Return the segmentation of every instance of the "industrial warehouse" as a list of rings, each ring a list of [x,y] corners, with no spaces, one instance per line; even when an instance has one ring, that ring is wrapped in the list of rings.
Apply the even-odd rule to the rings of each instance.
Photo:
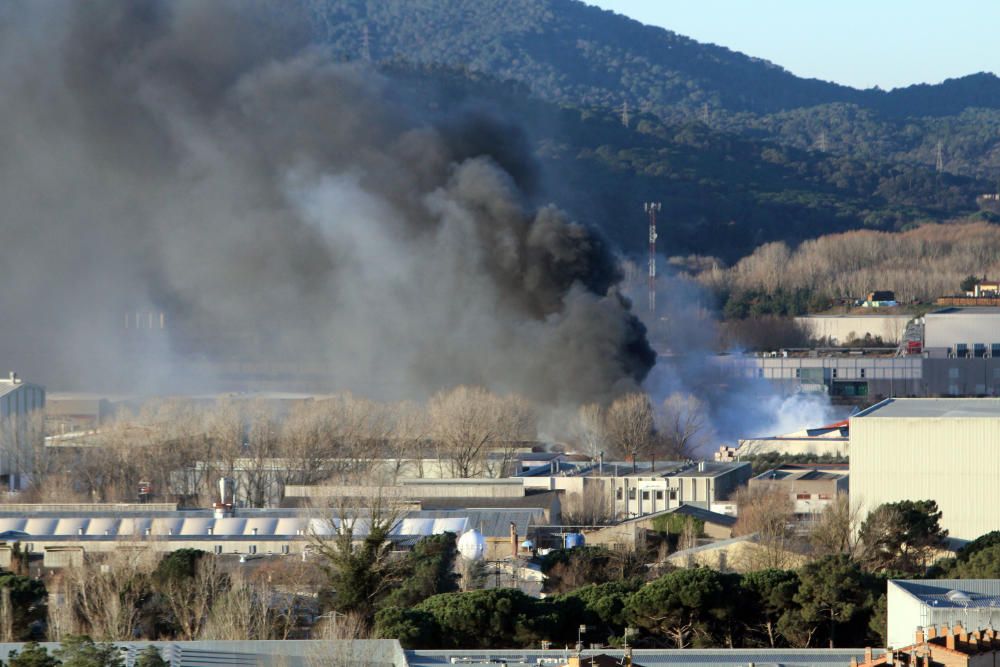
[[[453,0],[449,2],[372,2],[357,0],[52,0],[0,4],[0,200],[0,265],[6,269],[0,311],[0,667],[1000,667],[1000,625],[1000,380],[1000,61],[992,51],[1000,5],[853,3],[643,3],[638,0]]]

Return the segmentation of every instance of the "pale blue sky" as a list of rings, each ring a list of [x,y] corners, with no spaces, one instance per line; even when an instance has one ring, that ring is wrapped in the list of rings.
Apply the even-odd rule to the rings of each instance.
[[[886,89],[918,83],[936,83],[945,79],[982,71],[1000,73],[1000,0],[584,0],[651,25],[660,26],[702,42],[712,43],[771,61],[800,76],[817,78],[862,88],[878,85]]]

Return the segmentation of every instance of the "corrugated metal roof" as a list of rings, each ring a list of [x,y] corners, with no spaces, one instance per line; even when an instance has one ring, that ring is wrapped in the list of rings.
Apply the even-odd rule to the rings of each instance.
[[[1000,418],[1000,398],[891,398],[883,401],[853,416],[852,419],[901,418]]]
[[[843,667],[849,664],[852,657],[863,661],[865,649],[676,649],[670,650],[648,649],[635,649],[633,653],[633,663],[649,667],[663,665],[682,664],[686,667],[714,667],[730,665],[734,667],[745,667],[751,663],[762,667],[774,665],[810,667],[828,667],[835,665]],[[483,665],[504,662],[510,667],[517,665],[550,665],[565,664],[574,653],[566,650],[533,651],[518,650],[491,650],[487,651],[406,651],[407,662],[412,667],[438,667],[442,665]],[[582,651],[584,656],[603,654],[619,659],[625,654],[622,650],[602,649]],[[876,656],[883,654],[881,649],[873,652]]]
[[[937,608],[974,608],[979,607],[1000,608],[1000,579],[951,579],[929,580],[898,580],[892,579],[892,583],[920,600],[929,606]],[[964,597],[951,594],[956,592],[965,593]]]
[[[148,646],[156,646],[167,661],[175,667],[216,667],[222,665],[252,665],[260,667],[312,667],[316,665],[334,664],[355,667],[407,667],[406,656],[396,640],[250,640],[246,641],[136,642],[116,642],[126,660],[126,667],[131,667],[139,653]],[[20,651],[24,645],[20,643],[0,643],[0,653],[5,656],[11,651]],[[60,646],[54,642],[41,643],[50,653]]]
[[[339,517],[321,518],[300,515],[295,517],[234,517],[218,518],[201,516],[195,517],[172,516],[168,517],[129,517],[125,518],[74,516],[52,517],[0,517],[0,533],[23,533],[29,537],[46,538],[50,537],[95,538],[141,537],[147,535],[185,537],[257,537],[290,538],[309,535],[312,531],[320,535],[331,534],[341,525]],[[432,514],[425,512],[408,512],[391,533],[395,536],[424,536],[446,532],[462,533],[472,525],[471,515],[478,524],[490,513],[454,511]],[[526,525],[532,516],[531,511],[497,512],[493,520],[513,520]],[[367,534],[369,521],[366,517],[356,520],[355,533],[360,535]],[[504,536],[509,524],[505,523]]]

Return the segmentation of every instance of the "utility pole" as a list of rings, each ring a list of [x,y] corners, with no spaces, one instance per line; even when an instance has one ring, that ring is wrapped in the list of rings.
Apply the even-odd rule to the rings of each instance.
[[[655,315],[656,307],[655,289],[656,267],[656,241],[657,237],[656,224],[656,213],[661,210],[661,202],[646,202],[644,207],[649,217],[649,250],[648,267],[649,271],[648,278],[648,298],[649,312]]]
[[[936,169],[939,173],[943,171],[943,142],[939,140],[937,143],[936,152]]]
[[[626,128],[629,127],[630,120],[628,104],[626,99],[626,101],[624,101],[622,106],[621,121]]]

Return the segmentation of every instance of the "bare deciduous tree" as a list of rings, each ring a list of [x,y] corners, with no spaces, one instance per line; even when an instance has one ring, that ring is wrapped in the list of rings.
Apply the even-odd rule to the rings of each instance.
[[[792,525],[794,514],[794,505],[789,495],[785,492],[747,487],[737,492],[736,499],[738,510],[738,519],[733,530],[734,536],[756,534],[760,549],[749,551],[747,558],[752,561],[743,565],[748,569],[786,569],[792,565],[791,549],[794,545],[794,536]]]
[[[839,493],[835,499],[824,509],[809,533],[809,541],[812,546],[816,556],[821,556],[839,554],[844,554],[854,557],[857,552],[858,545],[856,540],[857,530],[861,522],[859,505],[852,508],[848,493]]]
[[[161,583],[158,587],[171,616],[178,630],[177,639],[188,641],[200,638],[211,614],[214,605],[220,600],[227,590],[229,579],[219,568],[218,557],[206,555],[198,559],[193,577],[172,577]]]
[[[636,461],[642,456],[650,453],[655,433],[653,408],[647,395],[643,393],[630,393],[617,398],[607,409],[605,423],[608,440],[619,454]]]
[[[488,472],[487,460],[490,452],[498,447],[508,454],[512,444],[533,435],[534,417],[525,401],[517,397],[499,397],[479,387],[462,386],[436,395],[429,401],[428,410],[432,436],[437,444],[440,457],[453,477],[467,478],[482,476]]]
[[[602,483],[596,480],[584,479],[583,491],[570,493],[566,497],[562,505],[562,516],[564,524],[585,526],[609,524],[614,520],[614,507]],[[586,483],[592,481],[595,483]]]
[[[202,639],[235,641],[272,639],[268,606],[270,599],[269,591],[249,580],[238,571],[231,576],[228,589],[222,593],[212,608],[202,633]]]
[[[608,447],[608,436],[606,427],[604,410],[601,405],[594,403],[580,406],[577,412],[571,428],[574,437],[583,453],[593,458],[599,457]]]
[[[694,458],[696,451],[705,444],[707,421],[705,406],[696,396],[679,392],[672,394],[664,400],[657,414],[657,431],[660,453],[672,459],[683,460]]]
[[[86,554],[81,564],[67,567],[63,574],[66,586],[66,601],[76,618],[75,625],[86,629],[87,633],[98,639],[108,641],[125,641],[133,639],[139,623],[139,603],[146,592],[150,576],[156,565],[156,560],[150,549],[144,545],[122,543],[114,551],[103,554]]]

